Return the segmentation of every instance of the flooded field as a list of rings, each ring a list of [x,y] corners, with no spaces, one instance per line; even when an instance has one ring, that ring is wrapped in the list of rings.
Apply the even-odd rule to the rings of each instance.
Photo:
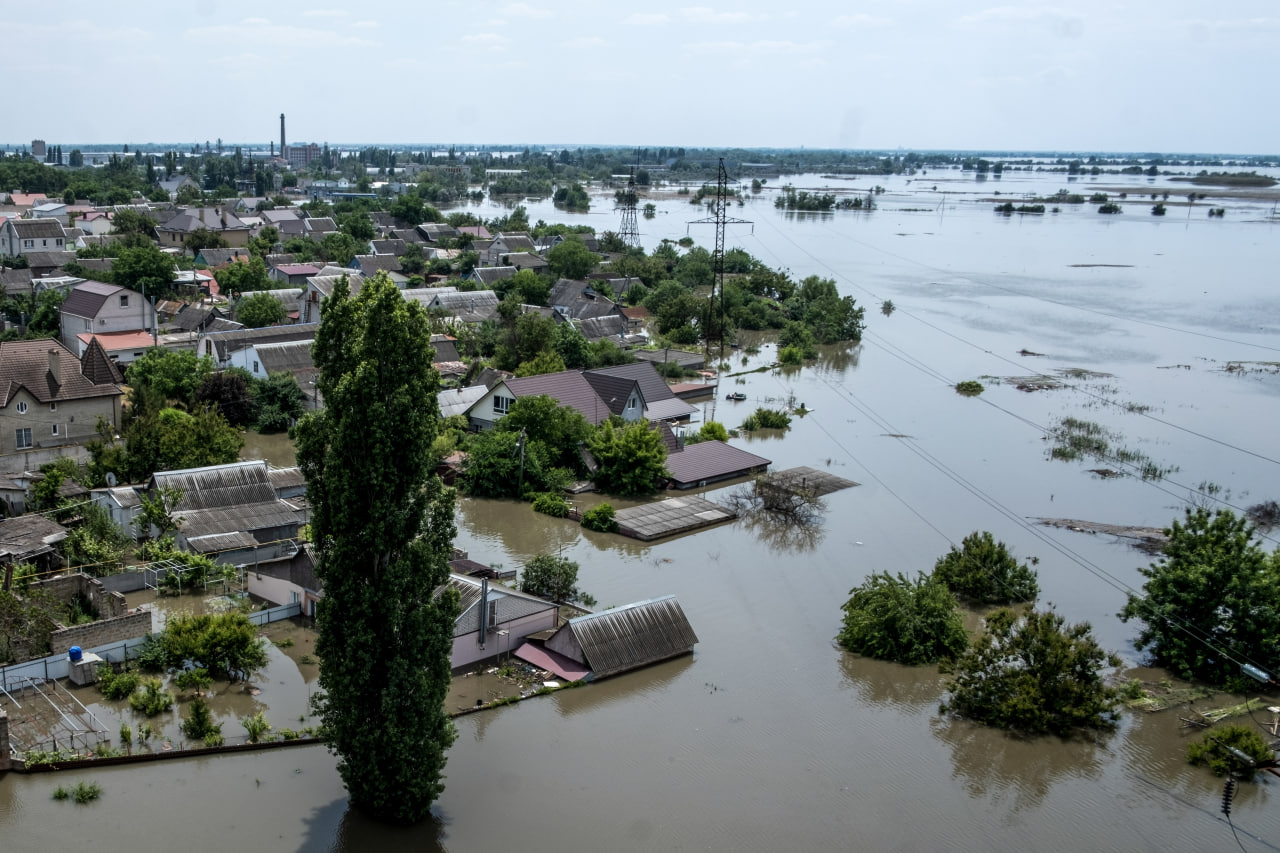
[[[556,552],[581,562],[580,585],[605,607],[674,592],[700,639],[695,655],[598,684],[459,719],[436,825],[388,830],[349,813],[332,755],[314,748],[52,776],[0,777],[0,832],[16,850],[94,842],[107,852],[175,842],[210,850],[233,831],[261,850],[651,850],[1226,849],[1235,845],[1218,813],[1221,782],[1182,760],[1187,736],[1174,712],[1124,716],[1118,731],[1095,740],[1018,739],[940,716],[945,676],[852,657],[833,646],[847,592],[872,571],[927,571],[947,548],[973,530],[989,530],[1023,557],[1038,557],[1042,599],[1072,621],[1086,620],[1130,670],[1143,662],[1131,645],[1137,628],[1115,617],[1151,557],[1114,536],[1041,526],[1038,517],[1162,528],[1192,500],[1242,508],[1280,496],[1273,436],[1280,406],[1280,303],[1274,284],[1278,225],[1269,199],[1214,198],[1174,207],[1190,188],[1158,179],[1007,174],[998,182],[951,171],[906,178],[830,180],[814,175],[790,179],[797,188],[885,189],[874,212],[789,215],[772,207],[774,184],[731,214],[755,224],[731,226],[727,242],[800,276],[826,275],[867,308],[868,333],[860,347],[827,349],[817,364],[726,379],[749,400],[706,402],[704,414],[734,427],[761,401],[794,398],[812,410],[783,434],[755,434],[735,442],[785,468],[807,464],[862,484],[828,496],[825,524],[810,538],[746,519],[654,545],[586,531],[511,502],[461,501],[458,542],[475,559],[514,568],[538,552]],[[1050,461],[1050,432],[1065,416],[1091,421],[1169,473],[1157,480],[1109,462],[1123,477],[1099,476],[1097,460]],[[1233,814],[1246,850],[1280,849],[1280,790],[1266,780],[1241,786]],[[1088,204],[1038,216],[997,216],[991,202],[1064,190],[1128,192],[1124,214],[1104,217]],[[686,226],[704,211],[667,194],[656,218],[639,223],[647,246],[689,231],[704,246],[714,238],[708,226]],[[564,215],[546,203],[529,203],[530,218],[617,227],[610,203],[602,198],[591,214]],[[104,786],[103,799],[85,808],[50,801],[53,786],[84,777]],[[303,666],[295,684],[265,685],[255,701],[290,714],[310,681]],[[767,344],[745,364],[733,353],[734,370],[749,370],[774,358]],[[1170,213],[1151,217],[1149,193],[1170,191]],[[975,378],[987,388],[979,397],[960,397],[951,386]],[[1019,390],[1018,378],[1044,375],[1058,380],[1041,390]],[[732,487],[697,492],[714,501]]]

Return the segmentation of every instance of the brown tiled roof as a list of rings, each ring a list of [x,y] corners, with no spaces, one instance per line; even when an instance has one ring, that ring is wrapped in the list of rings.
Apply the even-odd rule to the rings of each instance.
[[[570,370],[563,372],[505,380],[506,386],[516,398],[545,395],[550,396],[562,406],[574,408],[590,423],[597,426],[611,415],[608,404],[602,400],[579,370]]]
[[[113,296],[126,290],[122,287],[111,284],[90,281],[76,286],[72,289],[64,301],[61,308],[63,314],[68,314],[82,318],[95,318],[105,303]]]
[[[24,388],[41,403],[122,395],[121,388],[110,382],[97,384],[82,373],[81,363],[68,349],[55,339],[38,339],[34,340],[0,342],[0,407],[9,405],[19,388]],[[57,351],[60,381],[55,381],[50,372],[50,351]]]
[[[117,365],[108,356],[100,342],[94,337],[90,342],[81,358],[81,373],[92,382],[98,385],[111,383],[118,384],[123,383],[123,377]]]
[[[669,454],[666,465],[672,480],[679,484],[690,484],[704,481],[712,481],[747,473],[755,468],[772,464],[770,460],[715,440],[688,445],[681,452]]]

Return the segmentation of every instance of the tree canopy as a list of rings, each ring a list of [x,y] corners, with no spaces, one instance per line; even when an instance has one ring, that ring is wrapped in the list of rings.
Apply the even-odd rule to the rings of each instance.
[[[1140,571],[1146,578],[1143,597],[1131,594],[1120,616],[1125,621],[1136,618],[1145,623],[1135,642],[1136,648],[1149,650],[1156,663],[1172,670],[1177,676],[1222,685],[1241,678],[1241,662],[1254,663],[1273,675],[1280,671],[1280,556],[1265,553],[1255,540],[1253,524],[1228,510],[1212,513],[1204,508],[1186,511],[1184,520],[1167,529],[1168,542],[1161,559]]]
[[[587,438],[586,445],[599,465],[595,480],[600,489],[607,493],[621,495],[642,495],[654,491],[661,479],[671,475],[666,468],[667,451],[659,432],[642,420],[618,426],[612,418],[603,423]]]
[[[1118,657],[1104,651],[1094,640],[1089,623],[1068,625],[1058,613],[1033,611],[1022,617],[1008,609],[997,610],[986,619],[986,631],[954,664],[948,690],[950,694],[940,709],[991,726],[1032,734],[1054,734],[1065,737],[1082,728],[1107,730],[1114,727],[1113,710],[1118,702],[1118,691],[1104,683],[1102,669],[1121,665]]]
[[[317,573],[326,588],[317,613],[321,695],[317,701],[327,742],[339,758],[339,770],[354,806],[380,820],[410,824],[424,819],[442,790],[446,751],[457,735],[442,706],[449,690],[453,627],[459,601],[455,591],[432,592],[445,584],[454,533],[453,496],[433,473],[431,446],[439,427],[439,375],[431,365],[430,320],[419,304],[405,301],[387,275],[378,273],[353,298],[345,281],[324,301],[313,354],[327,408],[307,414],[293,431],[313,510],[312,529],[319,555]]]
[[[532,558],[525,564],[520,580],[521,591],[557,602],[567,602],[580,601],[591,598],[576,587],[579,564],[567,558],[546,554],[541,554]]]
[[[933,574],[961,599],[980,605],[1017,603],[1034,600],[1039,593],[1036,573],[1025,563],[1019,563],[1012,555],[1003,542],[996,541],[990,532],[975,531],[964,538],[959,549],[953,547],[936,562]]]
[[[277,324],[284,320],[288,316],[284,304],[272,294],[265,292],[257,292],[241,299],[237,305],[237,316],[240,322],[250,328],[259,328]]]
[[[896,577],[884,572],[869,576],[863,584],[851,591],[851,596],[845,603],[843,628],[837,638],[840,645],[850,651],[867,656],[910,665],[926,664],[957,657],[967,648],[968,639],[954,595],[935,577],[922,574],[914,581],[899,573]]]
[[[545,255],[552,273],[558,277],[573,279],[583,279],[600,260],[600,256],[590,250],[581,240],[570,238],[564,240],[553,247]]]

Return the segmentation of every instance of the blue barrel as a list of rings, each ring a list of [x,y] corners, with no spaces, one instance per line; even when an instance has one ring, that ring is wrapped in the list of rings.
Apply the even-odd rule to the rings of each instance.
[[[69,650],[69,660],[72,662],[78,662],[82,660],[82,649],[78,646],[72,646]]]

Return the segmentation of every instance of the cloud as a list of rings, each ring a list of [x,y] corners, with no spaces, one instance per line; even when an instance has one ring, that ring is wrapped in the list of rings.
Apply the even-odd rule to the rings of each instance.
[[[707,52],[722,53],[733,53],[750,54],[757,57],[761,55],[776,56],[810,56],[824,51],[830,46],[830,42],[820,42],[800,43],[788,41],[766,40],[758,40],[753,42],[724,41],[691,43],[683,45],[686,52],[701,53]]]
[[[602,38],[593,36],[586,36],[565,41],[560,45],[564,48],[573,49],[596,49],[609,46],[611,43]]]
[[[211,42],[224,39],[234,43],[260,42],[279,45],[304,44],[309,48],[348,47],[372,47],[375,43],[369,40],[313,27],[271,24],[267,19],[253,18],[234,24],[199,27],[186,30],[185,35],[193,39]]]
[[[1047,25],[1054,35],[1065,37],[1078,37],[1083,35],[1084,23],[1082,18],[1071,12],[1053,7],[1000,6],[989,8],[979,12],[958,18],[955,22],[958,27],[969,28],[1001,24],[1017,25],[1042,23]]]
[[[865,13],[860,13],[852,15],[840,15],[832,22],[834,26],[845,28],[856,28],[863,29],[887,26],[892,25],[893,21],[887,18],[873,16]]]
[[[336,9],[312,9],[304,12],[303,15],[306,17],[343,17],[347,15],[346,10]]]
[[[379,26],[379,23],[375,21],[366,20],[355,22],[352,26],[355,28],[375,28]]]
[[[464,36],[460,39],[462,43],[473,47],[486,48],[492,51],[503,51],[511,39],[496,33],[479,33],[474,35]]]
[[[662,25],[669,23],[670,19],[667,15],[659,13],[657,14],[633,14],[623,21],[623,25],[638,26],[647,26]]]
[[[521,2],[516,2],[503,7],[500,11],[503,14],[515,17],[542,18],[550,18],[554,14],[549,10],[536,8]]]
[[[716,23],[720,24],[743,23],[767,19],[767,15],[759,15],[743,12],[719,12],[709,7],[688,7],[680,10],[682,15],[689,21],[697,23]]]

